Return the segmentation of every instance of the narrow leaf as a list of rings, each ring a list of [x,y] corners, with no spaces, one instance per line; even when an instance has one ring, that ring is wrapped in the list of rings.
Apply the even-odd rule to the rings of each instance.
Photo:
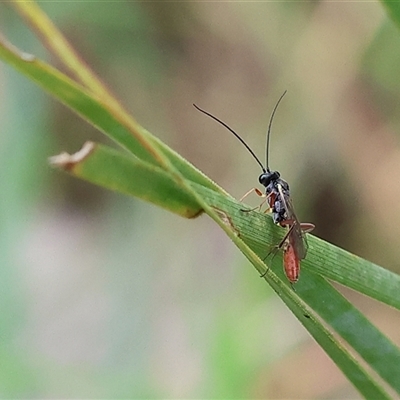
[[[63,169],[75,176],[114,191],[134,196],[157,205],[184,217],[193,218],[201,214],[202,210],[190,194],[176,183],[165,171],[153,165],[125,155],[118,151],[103,145],[99,145],[92,142],[86,142],[80,151],[71,155],[64,153],[50,158],[50,164]]]
[[[0,58],[33,81],[79,115],[137,157],[144,161],[166,169],[175,170],[190,180],[223,193],[226,193],[210,179],[142,127],[132,118],[119,109],[116,110],[113,106],[102,103],[100,99],[59,71],[29,54],[20,51],[0,37]]]
[[[388,13],[391,18],[395,23],[400,30],[400,3],[399,1],[387,0],[381,0],[381,1]]]

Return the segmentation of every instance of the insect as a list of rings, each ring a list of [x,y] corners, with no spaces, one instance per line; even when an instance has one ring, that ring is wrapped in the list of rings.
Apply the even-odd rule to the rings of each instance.
[[[314,229],[314,225],[310,223],[299,223],[297,222],[290,226],[289,230],[282,241],[277,247],[279,249],[283,249],[283,260],[284,270],[287,277],[291,284],[295,283],[299,280],[300,266],[300,261],[305,258],[307,250],[306,240],[304,235]],[[293,234],[295,227],[300,225],[300,233]],[[302,241],[301,246],[299,243],[300,237]],[[299,251],[303,252],[299,255]],[[300,258],[302,254],[303,254],[303,258]]]
[[[307,245],[305,233],[312,231],[314,229],[314,225],[310,223],[300,223],[294,211],[290,195],[290,191],[288,183],[280,177],[280,172],[269,169],[269,149],[271,128],[274,116],[279,104],[286,93],[286,90],[278,100],[272,112],[268,126],[266,142],[266,160],[265,167],[253,151],[241,137],[223,121],[206,111],[193,104],[196,109],[218,122],[231,132],[245,147],[263,170],[259,177],[259,183],[265,187],[265,195],[259,189],[254,188],[247,192],[241,199],[242,200],[254,191],[260,196],[266,197],[259,207],[261,208],[265,201],[267,202],[273,218],[274,222],[282,227],[288,228],[288,231],[277,248],[283,250],[283,260],[285,273],[290,283],[294,283],[298,280],[300,268],[300,261],[306,257],[307,249]]]

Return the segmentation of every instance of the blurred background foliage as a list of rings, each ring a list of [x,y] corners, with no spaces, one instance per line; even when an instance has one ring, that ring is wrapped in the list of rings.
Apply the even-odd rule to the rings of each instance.
[[[359,395],[276,296],[272,293],[217,226],[206,216],[187,221],[138,200],[111,193],[51,169],[45,160],[52,154],[77,151],[85,140],[106,141],[104,136],[3,63],[0,67],[1,170],[0,223],[0,305],[0,397],[189,398],[353,398]],[[192,108],[193,102],[218,116],[238,131],[262,159],[269,116],[277,99],[285,89],[289,91],[274,121],[270,164],[289,182],[300,220],[316,223],[315,235],[399,273],[398,246],[400,227],[399,78],[400,34],[378,2],[112,2],[45,2],[39,3],[87,62],[97,72],[138,121],[238,198],[258,182],[259,166],[228,132]],[[10,6],[0,2],[0,30],[14,45],[59,67]],[[398,312],[344,289],[343,293],[396,343],[400,343]]]

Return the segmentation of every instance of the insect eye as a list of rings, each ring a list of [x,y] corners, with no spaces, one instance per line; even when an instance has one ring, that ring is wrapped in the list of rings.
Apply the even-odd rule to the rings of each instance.
[[[272,177],[271,173],[264,173],[259,176],[259,180],[260,184],[261,184],[266,187],[271,182],[272,178]]]
[[[272,172],[264,173],[259,176],[259,183],[266,187],[267,186],[268,186],[270,182],[277,180],[280,176],[279,172],[275,171]]]

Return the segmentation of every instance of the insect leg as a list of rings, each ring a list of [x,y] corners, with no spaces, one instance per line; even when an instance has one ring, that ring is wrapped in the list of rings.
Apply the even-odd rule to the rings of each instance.
[[[272,253],[273,253],[273,258],[272,256],[271,262],[272,264],[273,259],[279,250],[281,250],[285,245],[290,234],[294,228],[294,225],[292,225],[281,241],[277,246],[274,246],[273,250],[272,250],[264,257],[263,261],[265,261],[268,256]],[[269,268],[268,266],[266,272],[261,275],[260,277],[265,277],[269,270]]]
[[[263,198],[263,200],[260,205],[255,207],[256,208],[248,209],[241,209],[241,211],[246,212],[254,211],[258,209],[260,211],[262,207],[267,201],[271,194],[267,195],[266,195],[263,193],[257,188],[253,188],[247,192],[243,195],[239,201],[241,202],[249,195],[254,192],[258,195],[258,196]],[[267,212],[269,209],[266,211]]]
[[[300,223],[300,227],[302,231],[302,232],[307,233],[312,232],[315,227],[315,225],[311,223]]]
[[[239,201],[241,202],[252,193],[255,192],[258,196],[262,197],[266,196],[257,188],[253,188],[251,189],[242,196]]]

